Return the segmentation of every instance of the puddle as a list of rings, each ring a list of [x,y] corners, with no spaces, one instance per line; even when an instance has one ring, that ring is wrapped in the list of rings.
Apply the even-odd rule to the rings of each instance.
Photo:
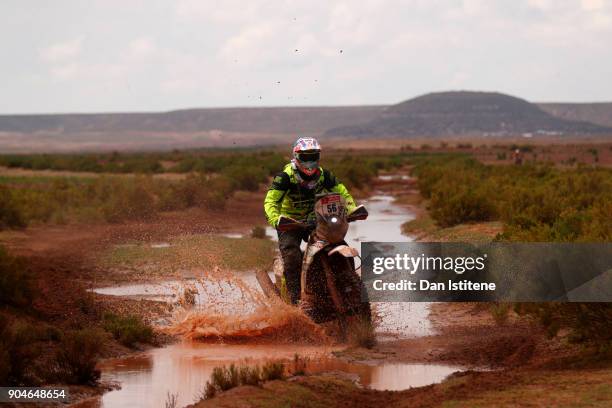
[[[359,221],[351,223],[346,239],[348,244],[360,249],[360,242],[365,241],[400,242],[411,241],[411,239],[401,233],[401,224],[414,219],[414,215],[404,207],[393,203],[394,197],[387,195],[375,195],[366,200],[361,200],[357,203],[364,205],[369,213],[368,219],[364,221]],[[274,240],[277,240],[277,231],[269,225],[266,229],[266,234]]]
[[[134,284],[97,288],[92,290],[93,292],[104,295],[121,296],[137,299],[142,299],[171,302],[178,296],[182,294],[185,281],[172,280],[158,283],[152,283]]]
[[[179,402],[178,407],[197,401],[214,367],[239,362],[254,364],[281,359],[288,360],[287,365],[291,371],[293,357],[296,353],[310,360],[306,367],[308,373],[339,371],[355,375],[362,386],[378,390],[400,390],[440,382],[447,376],[461,368],[452,366],[394,363],[371,365],[346,362],[329,356],[332,350],[320,347],[273,345],[268,346],[248,345],[241,346],[193,343],[180,343],[132,357],[105,361],[100,367],[103,373],[102,379],[106,381],[119,381],[122,385],[122,389],[109,392],[102,397],[102,406],[107,407],[163,407],[168,392],[178,394]]]
[[[123,388],[104,394],[101,401],[103,407],[137,407],[164,406],[167,392],[179,395],[179,406],[194,402],[200,394],[214,367],[239,362],[247,358],[253,363],[261,362],[271,359],[290,359],[296,354],[313,357],[307,370],[313,372],[340,371],[357,375],[362,386],[380,390],[400,390],[440,382],[448,375],[461,369],[457,367],[436,365],[389,363],[370,365],[345,362],[331,357],[331,348],[322,346],[276,345],[228,345],[185,342],[160,349],[155,349],[136,357],[106,361],[100,366],[103,380],[118,381]],[[232,286],[200,279],[191,281],[170,281],[153,284],[141,284],[95,289],[95,293],[176,302],[187,287],[196,290],[195,305],[207,305],[212,296],[220,308],[243,309],[240,313],[250,311],[250,300],[244,298],[244,292],[233,292]],[[361,241],[410,241],[410,238],[401,234],[400,225],[415,217],[403,207],[393,204],[393,197],[380,195],[363,201],[370,214],[368,221],[352,223],[346,241],[360,250]],[[372,306],[381,319],[376,333],[379,341],[407,337],[430,335],[432,330],[428,317],[428,303],[376,303]],[[234,274],[247,288],[258,288],[253,271]],[[266,233],[276,239],[276,232],[269,227]]]
[[[243,234],[239,233],[224,233],[220,234],[220,235],[227,238],[231,238],[236,239],[243,238],[244,236]]]
[[[94,293],[105,295],[128,297],[132,299],[141,299],[161,301],[171,303],[177,302],[188,290],[193,296],[193,304],[197,306],[214,303],[217,308],[231,309],[235,313],[247,313],[251,311],[253,305],[244,299],[245,292],[241,286],[232,285],[238,280],[254,292],[260,293],[254,270],[244,272],[233,272],[231,278],[236,278],[231,280],[216,279],[208,280],[204,277],[196,279],[172,280],[153,283],[141,283],[104,287],[92,289]],[[270,278],[275,279],[271,273]]]
[[[408,175],[382,175],[378,176],[378,179],[384,181],[388,181],[401,180],[403,181],[410,180],[411,177]]]
[[[171,247],[171,244],[169,243],[163,242],[165,243],[161,243],[151,244],[150,247],[156,249],[163,248],[167,248]]]

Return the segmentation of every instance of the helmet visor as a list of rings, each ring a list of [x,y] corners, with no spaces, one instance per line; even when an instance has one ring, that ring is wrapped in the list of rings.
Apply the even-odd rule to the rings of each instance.
[[[320,152],[316,151],[312,152],[301,152],[297,153],[297,159],[301,162],[315,162],[319,161],[320,157]]]

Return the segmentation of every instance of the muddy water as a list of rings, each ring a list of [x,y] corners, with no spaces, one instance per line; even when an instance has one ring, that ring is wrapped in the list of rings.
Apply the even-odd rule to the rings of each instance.
[[[105,394],[100,404],[105,407],[142,407],[163,406],[167,393],[178,394],[179,406],[195,402],[215,366],[239,362],[258,363],[273,359],[290,359],[297,353],[310,358],[307,372],[341,371],[352,374],[362,386],[383,390],[399,390],[438,382],[460,368],[448,366],[395,363],[360,364],[345,362],[331,357],[332,348],[328,346],[266,345],[219,345],[186,341],[181,343],[143,353],[139,356],[105,361],[101,366],[103,380],[119,382],[122,388]],[[251,303],[245,301],[230,303],[232,299],[244,299],[244,293],[231,295],[232,288],[200,280],[189,282],[170,281],[157,284],[130,285],[95,289],[97,293],[174,302],[180,298],[185,287],[196,288],[196,304],[205,304],[213,297],[231,300],[221,308],[244,307],[247,313]],[[392,204],[392,197],[381,195],[372,197],[364,203],[370,214],[368,221],[352,223],[346,242],[358,248],[361,241],[406,241],[410,239],[400,233],[400,225],[413,217],[405,208]],[[423,303],[376,303],[374,307],[381,320],[377,330],[379,341],[401,337],[422,336],[431,333],[427,305]],[[248,287],[255,287],[256,283],[252,273],[244,273],[239,275]],[[276,238],[276,234],[269,230],[268,234]]]
[[[102,407],[163,407],[168,393],[178,394],[179,407],[197,401],[214,367],[234,363],[261,363],[272,360],[281,359],[291,360],[295,353],[310,358],[305,370],[310,373],[339,371],[350,374],[362,386],[380,390],[400,390],[440,382],[447,376],[461,368],[448,366],[396,363],[377,365],[350,363],[330,357],[331,348],[285,345],[216,345],[197,343],[181,343],[128,358],[105,361],[101,366],[104,380],[118,381],[123,389],[106,393],[102,399]],[[293,364],[289,361],[287,367],[290,372]]]

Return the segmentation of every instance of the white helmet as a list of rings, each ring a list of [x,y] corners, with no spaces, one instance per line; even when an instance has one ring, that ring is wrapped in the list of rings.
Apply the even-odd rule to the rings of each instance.
[[[318,171],[321,148],[317,140],[313,138],[300,138],[293,144],[293,160],[298,170],[308,176],[312,176]]]

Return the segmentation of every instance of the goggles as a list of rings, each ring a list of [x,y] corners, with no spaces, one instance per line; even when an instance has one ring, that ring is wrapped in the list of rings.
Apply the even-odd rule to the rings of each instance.
[[[314,162],[319,161],[320,157],[320,152],[316,151],[314,152],[300,152],[296,154],[297,159],[301,162]]]

